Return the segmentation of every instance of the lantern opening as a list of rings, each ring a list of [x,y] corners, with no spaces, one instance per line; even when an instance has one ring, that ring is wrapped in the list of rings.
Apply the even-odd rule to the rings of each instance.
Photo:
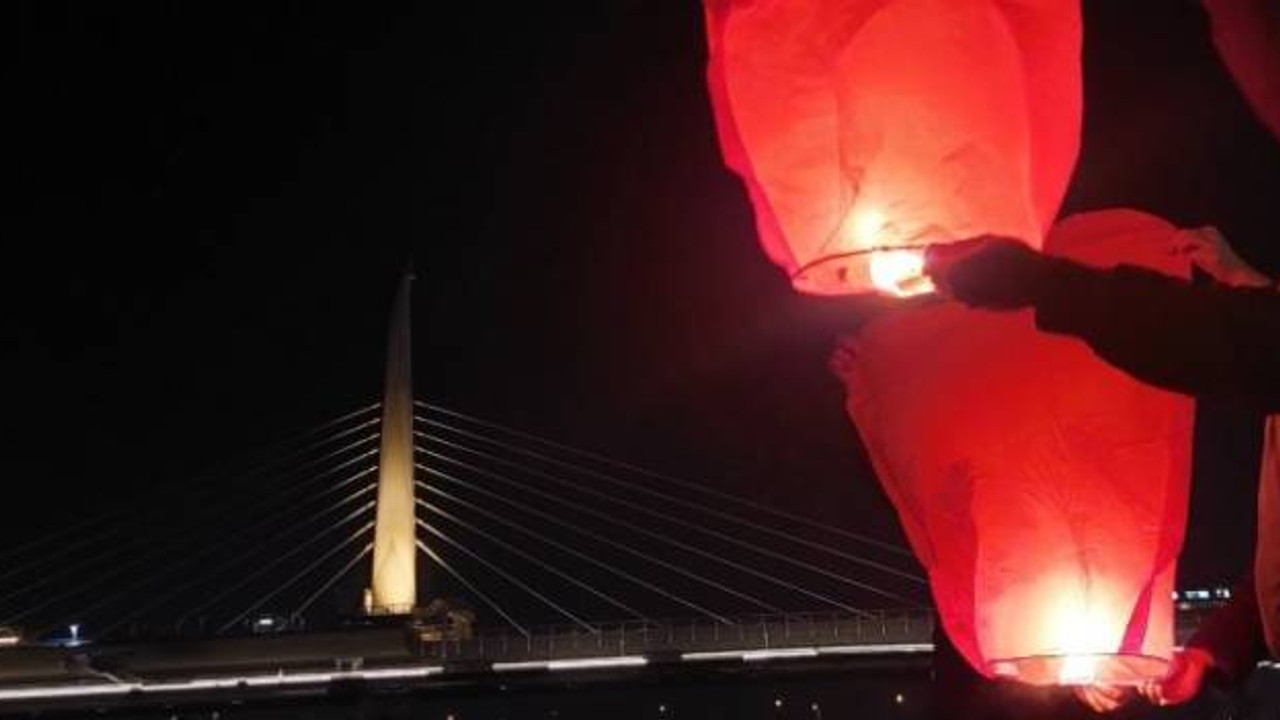
[[[1115,593],[1098,577],[1090,585],[1090,594],[1082,593],[1071,573],[1044,573],[1034,584],[1042,593],[1033,604],[1041,609],[1040,619],[1025,627],[1023,634],[1029,639],[1039,638],[1043,651],[1026,656],[991,659],[991,672],[996,675],[1036,685],[1086,685],[1098,683],[1113,685],[1137,685],[1163,676],[1167,669],[1167,660],[1156,656],[1126,651],[1122,646],[1130,609],[1121,604],[1109,603],[1103,599]]]
[[[1058,679],[1059,683],[1064,685],[1079,684],[1090,684],[1096,681],[1096,675],[1100,657],[1095,655],[1082,654],[1073,654],[1065,656],[1062,662]]]
[[[807,293],[829,295],[846,293],[840,290],[856,287],[872,287],[879,293],[902,298],[932,293],[936,289],[931,279],[924,273],[926,247],[881,247],[825,258],[819,262],[801,269],[791,280],[797,289]]]
[[[993,675],[1034,685],[1083,685],[1100,684],[1122,686],[1137,686],[1165,676],[1168,669],[1168,660],[1148,655],[1071,653],[1060,655],[1033,656],[992,661]]]
[[[839,294],[857,292],[857,288],[870,288],[880,293],[897,297],[909,297],[933,292],[935,288],[930,278],[924,274],[926,246],[918,245],[918,237],[908,244],[895,237],[893,225],[883,213],[873,208],[860,207],[846,216],[834,239],[841,248],[852,248],[841,252],[833,252],[798,270],[793,278],[794,287],[803,292],[821,294]]]
[[[855,288],[872,288],[882,294],[903,298],[931,293],[936,289],[931,279],[924,273],[926,247],[877,247],[828,257],[800,269],[792,278],[792,285],[801,292],[820,295],[841,295],[853,293]]]

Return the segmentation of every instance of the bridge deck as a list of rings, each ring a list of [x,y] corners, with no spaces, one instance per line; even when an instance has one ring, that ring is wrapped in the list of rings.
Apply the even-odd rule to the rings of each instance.
[[[548,675],[587,674],[598,676],[650,667],[693,673],[712,665],[721,671],[739,668],[890,666],[918,669],[927,665],[934,628],[933,616],[926,612],[900,612],[869,617],[845,615],[783,615],[740,618],[733,624],[687,621],[632,623],[599,626],[597,633],[570,627],[547,627],[526,636],[515,631],[485,631],[463,640],[426,641],[406,622],[331,631],[58,647],[14,647],[0,650],[0,711],[88,708],[237,700],[304,693],[322,694],[353,683],[374,690],[426,689],[489,682],[499,675],[504,683],[537,682]],[[1189,613],[1180,617],[1180,635],[1188,631],[1199,618]]]

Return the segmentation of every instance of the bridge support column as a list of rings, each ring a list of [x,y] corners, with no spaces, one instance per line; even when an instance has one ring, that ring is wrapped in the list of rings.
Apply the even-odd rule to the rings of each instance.
[[[391,316],[388,343],[385,388],[382,413],[378,490],[369,611],[378,614],[404,614],[412,611],[416,603],[416,567],[414,475],[413,399],[411,358],[410,297],[412,275],[407,272],[400,285]]]

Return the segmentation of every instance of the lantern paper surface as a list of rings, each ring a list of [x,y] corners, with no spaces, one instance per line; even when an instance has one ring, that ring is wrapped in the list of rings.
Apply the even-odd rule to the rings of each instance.
[[[988,676],[1005,676],[1035,684],[1136,683],[1163,675],[1172,650],[1174,565],[1182,543],[1189,490],[1193,401],[1146,385],[1103,363],[1082,341],[1036,331],[1031,312],[1001,313],[966,309],[953,302],[897,310],[868,323],[834,362],[848,389],[848,408],[914,550],[926,569],[944,630],[973,667]],[[1048,237],[1047,250],[1096,266],[1141,265],[1173,275],[1190,276],[1187,258],[1172,251],[1179,243],[1173,226],[1135,211],[1117,210],[1075,216],[1062,221]]]
[[[798,291],[821,294],[848,294],[878,290],[903,296],[931,289],[922,271],[922,246],[987,233],[1020,238],[1037,248],[1057,209],[1077,154],[1081,111],[1080,18],[1076,0],[705,0],[709,47],[708,79],[723,156],[748,187],[760,238],[770,258],[789,272]]]

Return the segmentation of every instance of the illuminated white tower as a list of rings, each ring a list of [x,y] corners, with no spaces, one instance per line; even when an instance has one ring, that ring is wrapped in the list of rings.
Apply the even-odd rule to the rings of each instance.
[[[401,283],[391,315],[388,342],[385,386],[382,415],[378,489],[369,610],[379,614],[403,614],[411,612],[416,603],[416,568],[413,427],[413,402],[411,352],[410,305],[412,274],[407,272]]]

